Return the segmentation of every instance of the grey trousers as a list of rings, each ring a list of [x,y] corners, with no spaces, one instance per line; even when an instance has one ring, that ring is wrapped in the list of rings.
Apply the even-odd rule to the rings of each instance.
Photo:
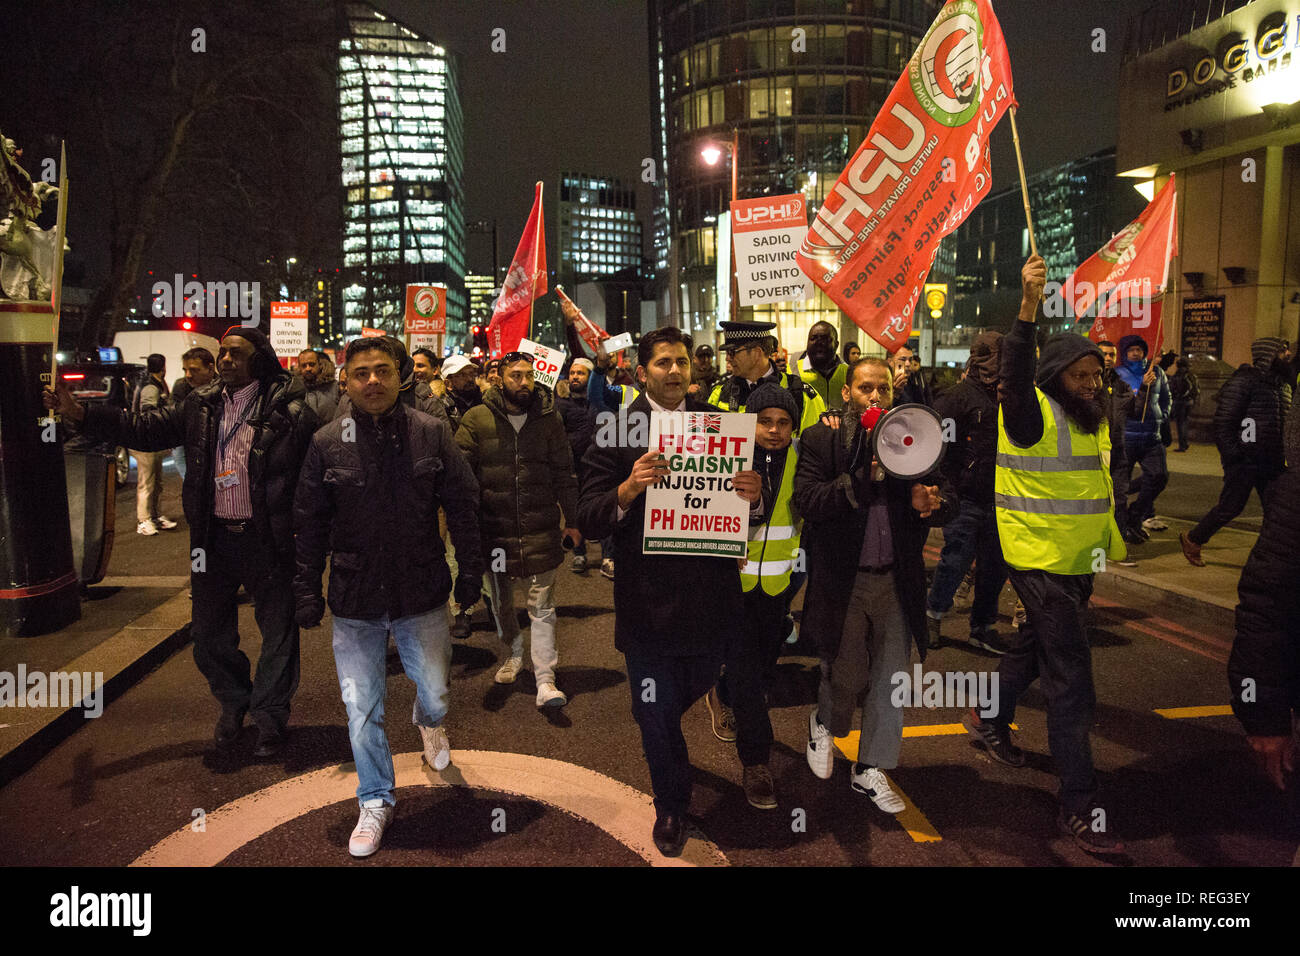
[[[910,661],[911,641],[904,615],[898,600],[893,573],[873,574],[858,572],[850,597],[839,648],[833,662],[822,655],[817,718],[836,738],[848,735],[855,710],[861,701],[862,710],[858,762],[888,770],[896,767],[901,747],[904,710],[891,704],[893,674],[906,671]]]

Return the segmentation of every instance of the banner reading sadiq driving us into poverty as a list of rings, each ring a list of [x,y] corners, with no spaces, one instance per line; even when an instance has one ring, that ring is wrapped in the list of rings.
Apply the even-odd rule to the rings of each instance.
[[[1011,70],[1004,37],[988,0],[949,0],[927,33],[876,118],[866,138],[825,199],[796,256],[801,269],[874,340],[892,353],[909,340],[914,307],[943,237],[952,232],[990,190],[991,170],[988,143],[992,130],[1014,100]]]
[[[671,473],[646,490],[643,548],[644,554],[712,555],[722,557],[743,557],[747,552],[749,504],[736,493],[733,483],[734,475],[751,467],[757,415],[752,413],[653,412],[650,420],[649,447],[667,457]]]

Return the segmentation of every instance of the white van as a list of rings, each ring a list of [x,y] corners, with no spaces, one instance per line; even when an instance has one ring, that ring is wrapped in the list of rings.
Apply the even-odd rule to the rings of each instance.
[[[215,360],[219,349],[219,341],[213,337],[189,331],[177,330],[153,330],[149,331],[124,331],[116,333],[113,344],[122,351],[123,361],[144,366],[148,355],[155,353],[163,354],[166,359],[166,380],[169,386],[183,376],[182,357],[185,352],[194,347],[207,348]]]

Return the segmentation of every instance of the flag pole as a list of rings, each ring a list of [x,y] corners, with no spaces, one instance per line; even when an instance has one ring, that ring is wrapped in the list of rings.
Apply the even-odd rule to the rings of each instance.
[[[534,271],[531,282],[529,306],[529,341],[533,340],[533,317],[537,280],[538,248],[544,221],[542,206],[542,182],[538,181],[535,185],[535,199],[538,211],[538,215],[534,238],[534,246],[532,256],[532,264]]]
[[[66,171],[66,144],[61,141],[59,173],[59,191],[56,226],[52,308],[53,318],[50,382],[51,390],[57,387],[57,356],[59,344],[59,331],[61,307],[61,293],[66,225],[67,194],[68,186]]]
[[[1027,182],[1016,121],[1016,107],[1012,106],[1008,111],[1011,123],[1011,127],[1022,189],[1022,195],[1032,255],[1037,256],[1038,252],[1032,220],[1029,200]]]

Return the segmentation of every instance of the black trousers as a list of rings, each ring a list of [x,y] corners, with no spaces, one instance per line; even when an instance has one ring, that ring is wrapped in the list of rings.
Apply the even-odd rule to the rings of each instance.
[[[1047,701],[1048,741],[1060,782],[1060,801],[1067,811],[1082,815],[1091,808],[1098,788],[1088,739],[1094,719],[1096,700],[1084,615],[1093,587],[1093,575],[1061,575],[1039,570],[1012,570],[1008,571],[1016,591],[1025,606],[1027,617],[1018,641],[1001,659],[998,670],[997,724],[1008,725],[1014,720],[1018,699],[1036,678]]]
[[[1219,500],[1187,535],[1194,544],[1203,545],[1218,531],[1241,513],[1248,502],[1252,490],[1257,490],[1263,507],[1267,512],[1267,495],[1272,479],[1261,476],[1255,464],[1244,463],[1224,466],[1224,481]]]
[[[1186,425],[1191,409],[1190,405],[1175,402],[1172,406],[1171,415],[1172,425],[1177,427],[1177,440],[1179,450],[1186,451],[1189,446],[1186,430]]]
[[[691,656],[664,656],[640,648],[625,652],[633,715],[640,728],[644,753],[650,772],[655,807],[658,814],[672,813],[684,814],[689,806],[692,786],[692,772],[685,740],[681,730],[681,716],[715,684],[725,648],[719,643],[717,652]]]
[[[719,698],[735,711],[738,755],[743,766],[765,765],[768,761],[773,738],[766,697],[766,686],[772,675],[786,635],[784,621],[788,605],[787,591],[772,597],[758,586],[744,595],[744,630],[734,634],[726,649],[724,673],[717,683]]]
[[[191,632],[194,642],[194,660],[223,709],[247,709],[257,725],[269,732],[283,732],[288,722],[291,700],[299,681],[299,628],[295,620],[292,589],[293,563],[278,560],[252,529],[237,534],[215,523],[204,558],[205,571],[191,571],[193,602]],[[250,680],[250,660],[239,648],[237,596],[241,583],[253,599],[255,618],[262,636],[261,652],[255,676]]]
[[[1114,512],[1117,526],[1122,536],[1129,529],[1128,505],[1128,496],[1131,478],[1131,470],[1124,455],[1123,447],[1118,448],[1112,447],[1112,461],[1110,470],[1114,489],[1115,505]]]

